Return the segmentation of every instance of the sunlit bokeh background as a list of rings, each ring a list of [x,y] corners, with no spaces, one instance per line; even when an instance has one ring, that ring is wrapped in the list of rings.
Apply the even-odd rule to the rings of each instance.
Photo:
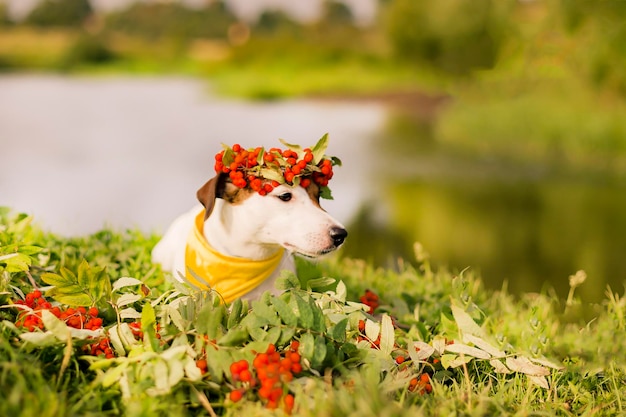
[[[626,64],[626,1],[509,0],[264,0],[131,1],[127,0],[0,0],[0,205],[33,214],[44,229],[64,235],[85,235],[106,227],[162,233],[172,219],[195,203],[195,192],[212,174],[212,160],[222,143],[273,147],[279,138],[307,145],[329,132],[330,152],[343,160],[331,184],[335,199],[324,207],[348,226],[351,235],[339,256],[359,257],[382,267],[396,267],[399,258],[414,261],[413,244],[420,241],[434,265],[461,273],[468,268],[479,272],[489,288],[507,287],[513,292],[553,290],[561,297],[567,296],[568,277],[582,268],[589,277],[579,293],[584,302],[600,301],[608,285],[620,292],[626,279]]]

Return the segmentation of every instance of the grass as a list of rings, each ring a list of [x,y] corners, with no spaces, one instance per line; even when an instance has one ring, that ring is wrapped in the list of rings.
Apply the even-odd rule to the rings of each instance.
[[[620,415],[626,404],[626,360],[626,300],[610,289],[600,305],[582,306],[577,298],[581,279],[572,282],[572,290],[567,302],[549,293],[512,296],[505,291],[487,291],[475,274],[431,270],[426,254],[416,245],[416,261],[399,260],[396,269],[377,269],[360,260],[332,259],[313,264],[299,260],[299,279],[287,276],[280,282],[286,293],[278,297],[266,296],[253,304],[235,303],[229,311],[208,295],[189,294],[171,284],[169,278],[150,262],[149,251],[158,238],[133,231],[115,232],[108,230],[80,238],[62,238],[42,232],[27,215],[16,215],[5,209],[1,212],[0,257],[0,414],[15,416],[53,416],[104,415],[146,416],[229,415],[275,415],[251,387],[245,399],[234,404],[226,397],[237,386],[227,370],[231,361],[251,358],[273,341],[281,353],[292,340],[299,340],[305,370],[282,388],[296,397],[295,416],[505,415]],[[14,303],[35,286],[40,287],[49,301],[63,307],[80,294],[92,296],[105,324],[98,337],[114,338],[116,331],[134,321],[140,322],[144,337],[131,337],[115,348],[115,359],[88,356],[81,347],[94,341],[75,332],[68,340],[66,324],[47,320],[45,328],[32,333],[16,325],[18,312]],[[419,360],[408,351],[413,346],[437,346],[445,339],[456,343]],[[372,316],[357,302],[368,288],[380,296],[380,304]],[[428,373],[432,393],[409,391],[411,379]],[[499,373],[490,361],[478,356],[502,350],[501,361],[515,372]],[[586,323],[573,319],[579,309],[593,309],[596,318]],[[198,357],[206,357],[209,372],[202,375],[192,370]],[[374,327],[381,332],[380,347],[374,349],[368,339]],[[71,270],[82,286],[77,289],[58,277],[71,279]],[[524,357],[540,368],[542,378],[524,364]],[[106,278],[114,286],[97,296]],[[360,319],[368,324],[364,333],[356,328]],[[45,284],[57,276],[57,290]],[[394,359],[399,355],[407,358],[400,366]],[[142,286],[124,276],[140,279]],[[392,316],[398,327],[388,326]],[[319,277],[333,277],[343,284]]]

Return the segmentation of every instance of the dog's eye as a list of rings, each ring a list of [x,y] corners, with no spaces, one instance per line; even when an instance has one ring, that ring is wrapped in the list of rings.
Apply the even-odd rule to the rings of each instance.
[[[286,193],[284,193],[277,196],[279,199],[285,202],[290,201],[292,197],[292,194],[288,192]]]

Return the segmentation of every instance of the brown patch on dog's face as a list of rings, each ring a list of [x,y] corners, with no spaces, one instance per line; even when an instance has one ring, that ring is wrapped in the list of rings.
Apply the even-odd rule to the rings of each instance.
[[[228,179],[226,183],[224,191],[221,197],[228,202],[232,204],[239,204],[249,197],[253,191],[247,188],[241,188],[236,186]]]
[[[321,208],[320,201],[320,188],[316,183],[312,182],[311,183],[306,189],[310,199],[313,201],[314,205],[320,208]]]
[[[207,182],[198,190],[197,195],[198,200],[202,203],[205,208],[205,221],[210,215],[214,206],[216,198],[222,198],[232,204],[237,204],[248,198],[251,192],[249,189],[242,189],[232,184],[228,175],[222,174],[218,174]]]

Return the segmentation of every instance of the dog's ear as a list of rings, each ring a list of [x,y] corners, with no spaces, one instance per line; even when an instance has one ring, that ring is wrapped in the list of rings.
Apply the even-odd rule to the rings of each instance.
[[[217,175],[204,184],[197,192],[197,198],[202,203],[205,208],[205,220],[208,218],[212,211],[215,203],[215,199],[223,196],[226,185],[227,176],[224,174],[217,174]]]

